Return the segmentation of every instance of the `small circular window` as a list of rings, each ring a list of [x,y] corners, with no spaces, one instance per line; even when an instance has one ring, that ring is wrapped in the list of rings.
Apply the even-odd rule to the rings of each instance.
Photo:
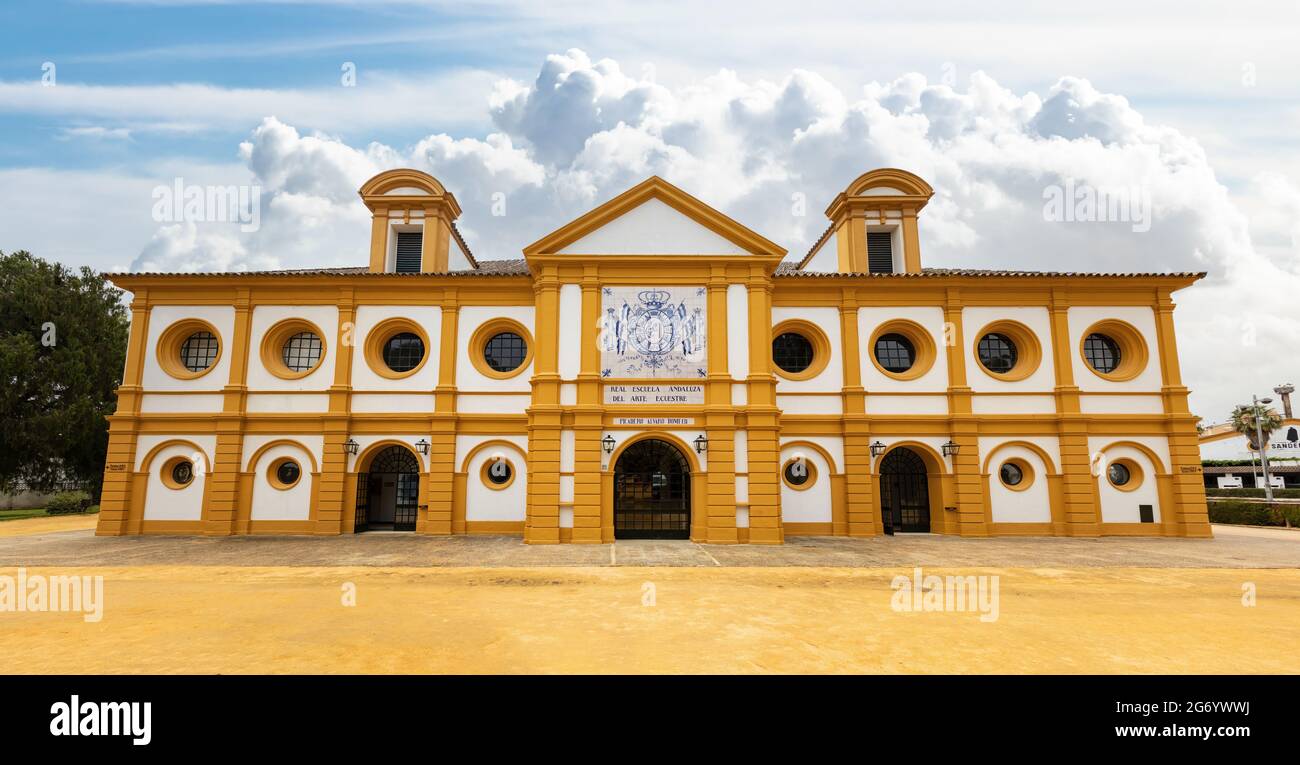
[[[275,477],[278,483],[285,486],[290,486],[296,484],[301,475],[301,469],[298,463],[292,460],[285,460],[278,463],[275,469]]]
[[[788,373],[797,374],[804,372],[812,365],[814,358],[814,347],[811,341],[799,333],[791,332],[786,332],[779,335],[773,340],[772,349],[774,363],[782,370]]]
[[[1114,339],[1107,335],[1099,333],[1092,333],[1085,338],[1083,349],[1085,358],[1090,366],[1098,372],[1104,374],[1112,373],[1120,366],[1122,359],[1121,347]]]
[[[816,483],[817,471],[815,465],[806,456],[796,455],[785,462],[782,468],[782,479],[787,486],[796,490],[806,490]]]
[[[395,372],[408,372],[418,367],[423,360],[425,351],[423,340],[416,334],[409,332],[400,332],[388,338],[383,347],[383,361],[388,368]]]
[[[1018,486],[1024,481],[1024,473],[1022,469],[1014,463],[1008,462],[1002,465],[1000,471],[1000,479],[1005,485],[1013,487]]]
[[[1119,462],[1114,462],[1108,468],[1107,473],[1109,481],[1114,485],[1118,487],[1128,486],[1132,479],[1132,472],[1126,464]]]
[[[191,462],[187,461],[178,461],[172,466],[171,473],[171,477],[173,482],[179,485],[188,485],[193,479],[193,466]]]
[[[191,333],[181,344],[179,350],[181,365],[190,372],[201,372],[209,368],[216,360],[219,348],[219,344],[215,335],[211,332],[205,330]]]
[[[321,339],[316,333],[309,331],[304,331],[293,334],[285,341],[282,348],[281,357],[286,367],[293,372],[303,372],[311,369],[319,363],[322,354],[323,346]]]
[[[990,371],[999,374],[1004,374],[1009,372],[1016,366],[1018,355],[1016,344],[1006,335],[999,333],[989,333],[981,337],[978,346],[978,353],[981,364]]]
[[[497,333],[488,339],[484,348],[484,360],[491,369],[498,372],[509,372],[519,368],[524,362],[528,354],[528,348],[526,340],[515,332],[506,331]]]
[[[888,372],[897,373],[904,373],[912,368],[916,359],[915,347],[909,339],[901,334],[895,333],[889,333],[879,337],[876,341],[874,351],[875,357],[880,366]]]
[[[503,489],[512,484],[515,476],[514,466],[504,456],[494,455],[484,463],[482,470],[482,480],[490,488],[497,490]]]

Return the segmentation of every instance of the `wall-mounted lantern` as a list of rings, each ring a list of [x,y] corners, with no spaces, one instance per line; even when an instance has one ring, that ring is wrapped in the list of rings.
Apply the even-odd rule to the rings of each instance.
[[[426,455],[429,453],[430,443],[422,437],[418,442],[415,443],[415,447],[421,455]]]
[[[870,445],[871,454],[873,458],[878,457],[886,450],[886,446],[882,441],[877,440]]]
[[[701,454],[707,451],[708,445],[708,440],[702,433],[693,441],[697,452]]]
[[[960,450],[960,445],[953,441],[950,440],[941,446],[943,456],[948,457],[957,456]]]
[[[615,447],[616,443],[613,437],[609,435],[606,435],[601,442],[603,449],[606,454],[612,454]]]
[[[350,436],[343,445],[346,454],[351,455],[356,455],[359,450],[359,444],[353,439]]]

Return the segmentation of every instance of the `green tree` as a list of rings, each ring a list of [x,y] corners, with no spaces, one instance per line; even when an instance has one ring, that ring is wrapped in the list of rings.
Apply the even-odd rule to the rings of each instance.
[[[127,312],[121,301],[122,291],[111,286],[102,276],[83,266],[78,272],[19,251],[7,255],[0,251],[0,383],[0,488],[10,488],[20,479],[34,488],[47,489],[61,478],[90,481],[97,497],[107,449],[107,416],[115,410],[115,389],[121,381],[128,335]]]
[[[1269,442],[1271,434],[1282,425],[1282,419],[1276,410],[1261,406],[1251,406],[1239,405],[1232,410],[1231,423],[1236,431],[1246,436],[1251,447],[1258,450],[1256,424],[1258,418],[1259,431],[1265,444]]]

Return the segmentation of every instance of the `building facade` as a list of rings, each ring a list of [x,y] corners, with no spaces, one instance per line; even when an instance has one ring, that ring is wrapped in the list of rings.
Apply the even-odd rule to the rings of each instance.
[[[533,543],[597,543],[632,537],[688,538],[707,543],[781,543],[787,536],[927,532],[962,535],[1209,535],[1196,429],[1177,361],[1172,295],[1204,274],[1089,274],[922,269],[918,219],[934,190],[911,173],[887,168],[863,174],[830,203],[826,233],[800,258],[659,178],[651,178],[533,243],[518,260],[477,260],[455,226],[460,206],[436,178],[409,169],[382,172],[359,190],[374,222],[367,267],[244,273],[118,274],[112,280],[133,295],[128,360],[110,435],[99,534],[339,534],[384,528],[428,534],[514,533]]]

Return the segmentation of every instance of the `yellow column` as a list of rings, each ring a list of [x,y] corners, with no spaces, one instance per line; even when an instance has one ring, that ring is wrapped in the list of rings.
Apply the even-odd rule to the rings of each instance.
[[[330,535],[351,531],[355,506],[355,479],[349,480],[347,465],[348,458],[344,445],[349,436],[350,422],[351,372],[356,342],[361,340],[355,333],[355,305],[353,289],[340,289],[337,299],[338,321],[335,343],[333,382],[329,390],[329,411],[322,424],[324,437],[316,511],[316,535]]]
[[[249,355],[252,307],[248,288],[239,288],[234,301],[235,321],[229,349],[230,367],[228,382],[223,391],[224,402],[223,411],[216,419],[216,445],[211,474],[206,477],[203,521],[204,535],[228,535],[235,533],[241,504],[246,504],[252,498],[241,496],[240,479],[243,444],[244,414],[247,397],[247,372]]]
[[[534,358],[534,375],[532,379],[532,402],[529,408],[528,473],[528,500],[524,539],[530,543],[559,543],[559,469],[560,463],[562,412],[559,401],[558,349],[559,281],[555,264],[545,264],[536,281],[535,321],[537,349]]]
[[[449,289],[444,292],[441,304],[441,331],[439,341],[439,365],[438,380],[435,390],[435,411],[430,420],[430,448],[428,456],[429,470],[426,482],[426,511],[422,516],[423,525],[417,527],[417,531],[430,534],[449,534],[453,532],[454,483],[457,466],[455,462],[456,452],[455,443],[457,427],[456,404],[456,365],[458,342],[459,305],[457,291]]]
[[[880,532],[875,520],[877,516],[871,478],[872,467],[870,453],[871,436],[869,419],[865,413],[865,392],[861,378],[861,357],[857,297],[853,290],[845,290],[841,297],[840,322],[844,376],[843,400],[844,422],[844,491],[846,509],[844,529],[835,527],[834,533],[855,536],[873,536]]]
[[[707,463],[706,479],[707,493],[707,521],[704,529],[705,539],[711,543],[737,543],[736,514],[735,414],[731,401],[732,378],[729,373],[727,335],[727,295],[728,281],[725,265],[714,265],[708,286],[707,392],[704,413],[704,427],[709,446],[704,457]],[[695,502],[697,508],[703,503]]]
[[[600,288],[597,264],[585,264],[581,285],[581,300],[580,365],[577,383],[577,406],[572,408],[575,449],[574,460],[574,490],[572,543],[596,543],[613,541],[613,529],[602,524],[602,459],[603,407],[601,400],[599,337],[600,323]]]
[[[1096,536],[1100,535],[1099,506],[1096,478],[1091,474],[1090,452],[1088,446],[1088,423],[1081,413],[1079,388],[1075,385],[1073,370],[1073,345],[1070,340],[1068,317],[1069,301],[1064,289],[1054,289],[1050,306],[1051,330],[1056,381],[1055,393],[1060,442],[1064,528],[1060,528],[1054,523],[1054,533],[1072,536]]]
[[[385,272],[389,230],[388,210],[383,207],[377,207],[373,210],[370,257],[370,273],[381,273]]]
[[[751,273],[748,285],[749,300],[750,374],[748,380],[748,402],[747,409],[749,497],[750,501],[750,543],[777,544],[784,542],[780,500],[779,449],[780,414],[775,402],[775,378],[771,369],[771,280],[761,267],[755,267]]]
[[[131,305],[132,315],[123,381],[116,391],[118,404],[116,412],[109,417],[109,436],[96,533],[100,535],[118,535],[127,533],[127,523],[132,501],[138,429],[137,415],[142,394],[142,375],[148,351],[147,346],[150,312],[147,290],[142,289],[135,294]]]
[[[981,474],[977,421],[972,413],[971,394],[966,371],[966,343],[962,319],[962,300],[960,290],[953,287],[947,291],[945,310],[944,342],[949,373],[948,398],[950,438],[959,446],[959,453],[951,459],[956,506],[956,512],[943,511],[945,532],[969,536],[987,536],[989,532],[985,516],[985,496]]]
[[[1211,537],[1195,418],[1188,408],[1188,389],[1182,385],[1173,316],[1175,305],[1167,288],[1159,291],[1156,307],[1157,339],[1161,361],[1162,383],[1162,397],[1166,414],[1171,465],[1171,508],[1162,511],[1162,524],[1169,535],[1200,537]]]
[[[905,269],[906,273],[921,273],[921,263],[919,243],[919,236],[916,210],[911,208],[903,209],[902,229]]]

